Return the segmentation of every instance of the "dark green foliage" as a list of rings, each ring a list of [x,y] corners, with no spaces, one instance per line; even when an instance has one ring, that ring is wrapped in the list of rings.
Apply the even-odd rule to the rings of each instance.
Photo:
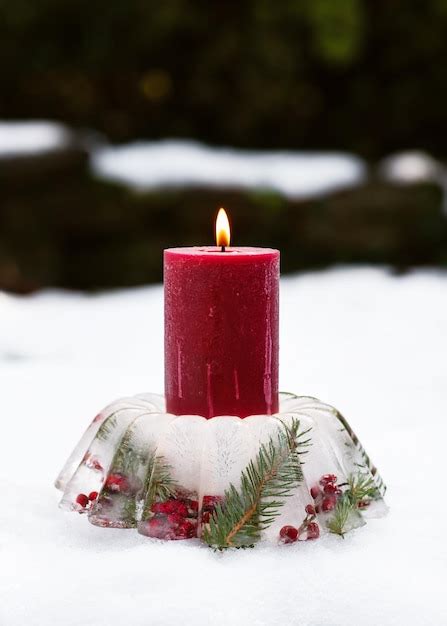
[[[247,192],[234,190],[205,189],[163,190],[137,194],[118,186],[94,180],[85,172],[71,168],[54,172],[49,176],[24,172],[16,178],[10,175],[2,184],[0,208],[0,289],[25,292],[47,286],[81,289],[96,289],[145,284],[162,280],[162,248],[186,245],[214,244],[213,223],[218,206],[225,206],[232,217],[234,245],[269,245],[281,249],[282,272],[319,268],[338,263],[363,263],[386,264],[400,270],[418,266],[447,266],[447,222],[441,212],[441,191],[435,185],[425,184],[401,187],[375,182],[319,199],[292,201],[270,191]]]
[[[213,143],[263,147],[323,147],[344,148],[372,158],[401,147],[420,147],[445,156],[447,94],[445,66],[447,58],[447,6],[444,0],[409,2],[405,0],[287,0],[245,0],[237,3],[190,0],[106,2],[102,0],[0,0],[0,73],[1,77],[0,118],[39,117],[62,119],[73,125],[98,129],[114,140],[144,137],[189,136]]]
[[[445,158],[447,91],[447,3],[443,0],[410,3],[403,0],[283,0],[249,0],[233,3],[192,0],[106,2],[102,0],[7,0],[0,0],[0,118],[56,118],[76,127],[97,129],[113,141],[163,137],[189,137],[215,144],[254,147],[345,149],[373,159],[395,150],[420,148]],[[138,285],[162,279],[161,251],[166,246],[213,242],[212,223],[215,210],[222,205],[231,209],[235,244],[270,245],[281,249],[283,272],[316,268],[338,263],[383,263],[400,270],[420,265],[447,266],[447,230],[441,211],[441,192],[434,184],[401,188],[377,182],[319,200],[290,201],[270,192],[248,192],[197,189],[134,194],[116,186],[92,180],[86,172],[87,155],[79,148],[29,159],[0,160],[0,289],[24,292],[46,286],[91,289]]]

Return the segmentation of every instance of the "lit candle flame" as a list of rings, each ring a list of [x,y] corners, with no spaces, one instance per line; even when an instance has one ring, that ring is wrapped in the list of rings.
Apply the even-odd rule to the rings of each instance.
[[[230,245],[230,226],[228,218],[226,213],[224,209],[220,207],[216,220],[216,245],[222,247],[226,247]]]

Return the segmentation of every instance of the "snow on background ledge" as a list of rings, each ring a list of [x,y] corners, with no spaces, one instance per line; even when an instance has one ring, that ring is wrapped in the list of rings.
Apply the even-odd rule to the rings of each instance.
[[[25,122],[0,122],[0,158],[28,156],[64,148],[68,145],[71,135],[70,131],[63,125],[47,121],[29,121]]]
[[[306,197],[323,194],[334,190],[362,183],[366,176],[366,165],[360,158],[349,154],[324,152],[316,153],[274,151],[270,152],[235,150],[230,148],[212,148],[196,142],[171,140],[152,142],[137,142],[115,147],[85,135],[80,138],[90,153],[92,171],[97,177],[112,181],[117,181],[140,191],[163,187],[186,187],[190,186],[243,188],[248,189],[270,189],[289,197]],[[0,158],[16,158],[65,149],[73,141],[74,135],[71,130],[61,124],[48,121],[0,122]]]
[[[405,183],[411,183],[432,180],[437,181],[442,177],[445,172],[445,168],[437,161],[427,153],[419,151],[408,151],[400,153],[393,154],[383,159],[379,166],[379,172],[384,178],[394,182]]]
[[[92,135],[81,134],[77,139],[90,154],[91,171],[99,178],[118,182],[140,191],[166,187],[185,187],[192,186],[252,189],[270,189],[291,198],[312,197],[364,183],[368,175],[366,163],[354,155],[336,152],[251,151],[220,147],[211,147],[192,141],[168,140],[152,142],[141,141],[119,146],[111,146]],[[76,134],[67,127],[54,121],[0,121],[0,159],[34,156],[52,151],[63,150],[72,144]],[[445,167],[428,154],[420,151],[409,151],[391,155],[380,162],[377,170],[380,177],[395,183],[436,182],[445,189],[447,185]]]
[[[310,196],[357,184],[365,180],[366,168],[362,160],[352,155],[339,153],[267,152],[246,151],[227,148],[213,148],[191,141],[161,141],[157,142],[138,142],[119,147],[107,147],[94,151],[92,158],[93,171],[98,175],[107,179],[116,180],[141,190],[166,186],[194,186],[251,188],[269,188],[290,197]]]

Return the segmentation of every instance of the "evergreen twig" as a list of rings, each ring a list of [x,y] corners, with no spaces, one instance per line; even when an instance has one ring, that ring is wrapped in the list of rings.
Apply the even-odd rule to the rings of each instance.
[[[117,424],[117,415],[118,411],[114,411],[116,412],[110,414],[103,422],[100,426],[98,431],[96,435],[96,438],[102,441],[107,441],[115,428],[116,428]]]
[[[355,505],[364,500],[372,500],[377,499],[380,495],[379,491],[372,478],[368,474],[358,473],[359,474],[351,475],[348,479],[349,491],[350,497]]]
[[[146,461],[147,454],[144,449],[140,447],[134,438],[134,434],[132,426],[127,430],[120,443],[113,459],[110,472],[119,472],[126,476],[130,479],[138,474],[140,468]]]
[[[149,515],[151,507],[154,501],[165,501],[170,498],[175,496],[178,485],[177,481],[172,478],[171,473],[171,466],[165,461],[164,457],[153,454],[149,461],[143,487],[143,491],[145,498],[142,515],[142,519],[146,519]]]
[[[348,477],[347,486],[347,490],[343,492],[338,499],[333,514],[327,523],[328,530],[333,533],[343,537],[347,530],[347,526],[350,516],[357,512],[360,503],[371,501],[381,496],[378,488],[375,484],[373,478],[367,474],[360,472]]]
[[[354,507],[349,496],[349,492],[345,491],[339,498],[335,507],[334,512],[330,519],[327,522],[327,526],[331,533],[339,535],[343,538],[346,531],[346,527],[349,517],[353,511]]]
[[[267,528],[279,514],[284,501],[303,479],[300,457],[303,447],[309,445],[310,439],[303,440],[304,435],[310,431],[299,432],[299,420],[294,419],[291,426],[282,424],[277,436],[272,436],[266,444],[262,444],[257,455],[242,472],[239,491],[232,483],[225,492],[222,503],[218,504],[210,518],[209,527],[204,529],[202,538],[209,545],[220,549],[250,545],[259,539],[261,531]]]

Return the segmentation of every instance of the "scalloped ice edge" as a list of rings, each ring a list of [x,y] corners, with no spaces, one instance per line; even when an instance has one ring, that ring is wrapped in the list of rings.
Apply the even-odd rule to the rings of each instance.
[[[335,408],[314,398],[286,393],[280,394],[280,411],[274,415],[250,416],[243,419],[233,416],[221,416],[208,420],[200,416],[176,416],[165,413],[164,396],[144,393],[128,398],[122,398],[110,404],[96,416],[69,457],[56,481],[56,487],[64,492],[60,505],[63,509],[88,513],[89,521],[98,525],[116,527],[140,526],[142,505],[146,495],[142,491],[145,470],[151,454],[165,458],[173,472],[176,481],[201,504],[204,496],[221,496],[231,483],[237,487],[241,472],[254,457],[261,444],[266,443],[282,424],[289,425],[298,418],[302,430],[310,429],[312,443],[306,455],[303,467],[304,480],[285,502],[278,517],[262,534],[263,538],[276,542],[281,527],[289,524],[297,526],[302,520],[306,505],[315,503],[310,494],[311,487],[317,485],[322,475],[335,474],[339,483],[345,484],[351,476],[359,472],[373,481],[377,491],[377,498],[351,522],[352,527],[363,525],[365,518],[382,516],[388,510],[382,499],[387,488],[347,421]],[[136,485],[131,496],[120,497],[119,507],[114,509],[108,523],[103,510],[107,490],[104,485],[122,460],[130,466]],[[76,500],[79,494],[99,494],[99,499],[85,507]],[[326,532],[327,512],[317,516],[322,532]]]

